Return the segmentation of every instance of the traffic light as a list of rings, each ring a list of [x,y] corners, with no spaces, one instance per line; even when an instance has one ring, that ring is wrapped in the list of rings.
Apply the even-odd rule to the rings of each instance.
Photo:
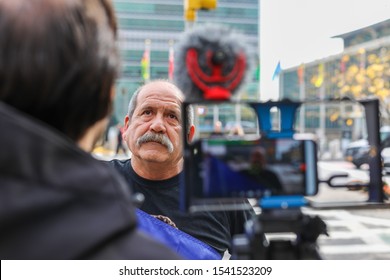
[[[215,9],[217,5],[217,0],[185,0],[184,3],[184,16],[187,21],[195,21],[196,17],[196,13],[198,9],[206,10]]]

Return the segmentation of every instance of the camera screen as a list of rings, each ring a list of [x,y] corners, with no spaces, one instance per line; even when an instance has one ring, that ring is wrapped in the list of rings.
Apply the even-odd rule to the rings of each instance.
[[[308,177],[307,167],[308,163],[312,169],[316,163],[314,158],[315,152],[314,146],[307,148],[307,143],[313,141],[306,141],[287,138],[273,139],[260,139],[255,140],[209,139],[203,139],[196,142],[192,147],[192,156],[187,161],[188,170],[186,183],[190,185],[190,191],[192,199],[210,199],[255,198],[283,195],[308,195],[308,184],[314,189],[309,191],[315,194],[316,172]],[[307,160],[312,156],[314,160]]]
[[[253,198],[257,199],[271,197],[281,200],[287,197],[315,195],[318,187],[317,168],[317,148],[315,142],[309,136],[295,134],[287,137],[272,137],[268,138],[260,133],[256,120],[256,115],[251,107],[240,104],[220,104],[211,107],[201,104],[195,104],[196,127],[201,129],[192,141],[185,142],[184,153],[184,178],[182,182],[181,193],[182,208],[192,211],[203,211],[211,209],[223,209],[239,207],[246,198]],[[229,105],[233,106],[234,111],[239,112],[241,122],[229,129],[229,121],[223,120],[221,114],[225,113],[230,116],[231,112]],[[210,126],[214,118],[208,118],[207,112],[215,112],[217,107],[220,121],[216,122],[212,133]],[[231,131],[237,127],[242,129],[236,134]],[[234,119],[238,118],[232,114]],[[275,126],[275,131],[279,128]]]
[[[248,140],[250,141],[238,140],[217,140],[209,139],[202,141],[201,148],[201,152],[203,156],[203,195],[206,197],[258,197],[274,195],[305,194],[305,170],[304,151],[303,142],[291,139]]]

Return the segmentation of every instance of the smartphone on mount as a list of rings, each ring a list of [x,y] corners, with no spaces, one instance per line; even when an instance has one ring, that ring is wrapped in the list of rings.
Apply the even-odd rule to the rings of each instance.
[[[221,139],[200,139],[189,145],[189,149],[185,154],[184,191],[186,208],[197,209],[240,209],[243,199],[248,198],[260,199],[265,198],[287,198],[299,196],[314,196],[318,190],[317,157],[317,147],[315,141],[308,139],[280,138],[236,139],[219,138]]]

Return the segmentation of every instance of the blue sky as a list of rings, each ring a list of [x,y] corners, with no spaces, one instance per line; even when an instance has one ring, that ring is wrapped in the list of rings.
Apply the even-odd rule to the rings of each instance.
[[[343,48],[342,40],[330,37],[358,29],[390,18],[390,0],[260,0],[260,42],[261,72],[261,100],[278,99],[278,79],[271,80],[276,66],[280,60],[282,69],[288,68],[319,59],[342,52]]]

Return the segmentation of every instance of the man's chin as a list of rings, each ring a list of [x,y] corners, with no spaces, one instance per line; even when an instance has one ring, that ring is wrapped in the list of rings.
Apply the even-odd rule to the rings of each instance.
[[[169,157],[169,154],[166,148],[165,149],[161,149],[142,151],[140,153],[140,157],[146,161],[155,162],[162,162],[166,161]]]

